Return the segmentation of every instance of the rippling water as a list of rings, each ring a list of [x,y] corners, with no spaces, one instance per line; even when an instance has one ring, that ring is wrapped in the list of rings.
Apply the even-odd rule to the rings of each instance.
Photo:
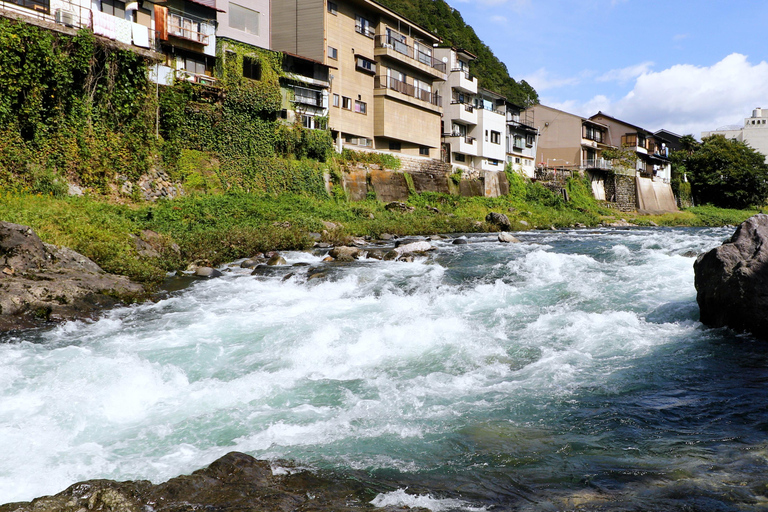
[[[93,478],[163,480],[200,468],[233,449],[267,459],[290,458],[309,468],[366,474],[382,491],[373,504],[421,505],[436,510],[553,510],[582,506],[612,510],[768,510],[768,358],[765,344],[726,330],[707,330],[698,321],[691,255],[721,244],[731,229],[637,229],[520,233],[521,244],[499,244],[491,235],[472,237],[468,246],[437,242],[440,250],[415,263],[365,261],[329,267],[325,278],[306,280],[307,267],[274,269],[259,277],[235,267],[221,279],[202,281],[159,302],[116,310],[94,323],[71,323],[43,333],[27,333],[0,346],[0,503],[57,493],[76,481]],[[289,252],[287,260],[321,266],[320,256]]]

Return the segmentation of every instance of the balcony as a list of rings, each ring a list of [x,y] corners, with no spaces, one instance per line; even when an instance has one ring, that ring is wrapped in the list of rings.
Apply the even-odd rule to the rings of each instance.
[[[217,86],[217,79],[213,77],[207,75],[191,72],[183,69],[181,70],[176,70],[175,75],[177,80],[185,81],[198,84],[205,85],[213,87]]]
[[[356,21],[355,29],[357,33],[361,34],[369,38],[373,39],[375,36],[375,31],[372,26],[366,23],[361,23],[360,21]]]
[[[323,101],[322,92],[315,90],[296,86],[292,87],[294,94],[294,103],[323,108]]]
[[[580,167],[580,169],[584,170],[588,169],[613,170],[613,162],[602,158],[597,159],[589,159],[584,161]]]
[[[393,37],[385,35],[379,35],[375,37],[375,48],[374,52],[375,56],[387,56],[414,67],[441,80],[445,79],[446,65],[432,56],[401,41]]]
[[[167,24],[168,35],[196,43],[206,46],[209,44],[209,26],[207,23],[195,20],[189,17],[175,13],[168,13]]]
[[[467,124],[473,125],[477,125],[477,113],[473,105],[468,103],[464,103],[459,101],[454,101],[445,108],[445,118],[455,121],[460,121]]]
[[[442,106],[442,97],[436,92],[433,93],[419,88],[414,87],[414,85],[403,82],[392,77],[382,76],[377,76],[375,79],[375,89],[395,91],[401,94],[424,102],[439,108]]]
[[[470,74],[468,71],[456,68],[451,70],[447,80],[448,84],[451,88],[456,89],[471,94],[476,94],[478,90],[478,83],[477,78]]]
[[[448,133],[443,135],[444,142],[450,144],[451,148],[451,152],[474,156],[478,156],[478,147],[479,145],[474,137],[464,136],[466,135]]]

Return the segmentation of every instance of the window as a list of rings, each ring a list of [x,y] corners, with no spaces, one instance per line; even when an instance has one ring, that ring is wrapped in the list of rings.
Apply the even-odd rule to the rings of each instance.
[[[261,80],[261,69],[260,62],[248,57],[243,57],[243,77],[248,78],[254,80]]]
[[[534,144],[535,140],[535,136],[531,134],[527,134],[526,137],[526,146],[528,147],[532,147]]]
[[[519,151],[523,149],[523,138],[519,135],[514,135],[513,143],[513,147],[514,149]]]
[[[521,159],[519,157],[515,157],[514,162],[515,160],[515,164],[519,164],[521,163]]]
[[[466,137],[467,131],[467,129],[465,125],[454,123],[452,126],[452,136]]]
[[[499,161],[494,159],[488,159],[487,161],[488,165],[494,166],[498,166],[499,165]]]
[[[423,156],[429,156],[430,154],[430,148],[425,146],[420,146],[419,150],[419,154]]]
[[[489,131],[487,130],[485,130],[485,141],[488,142],[489,140]]]
[[[390,141],[389,144],[389,150],[392,151],[401,151],[401,142],[397,141]]]
[[[414,48],[417,60],[422,63],[431,66],[433,61],[432,56],[432,49],[430,46],[416,42],[414,42]]]
[[[359,137],[358,140],[358,145],[364,147],[370,147],[372,144],[372,140],[364,137]]]
[[[357,70],[371,74],[376,74],[376,67],[375,62],[366,58],[358,56],[356,59],[356,66]]]
[[[10,3],[39,12],[50,13],[50,0],[10,0]]]
[[[352,108],[352,99],[348,97],[342,97],[342,108],[344,109],[351,110]]]
[[[259,35],[259,24],[260,12],[229,2],[229,13],[228,17],[229,23],[229,27],[250,34],[255,35]]]
[[[466,158],[464,154],[458,153],[454,153],[454,160],[458,162],[465,162],[466,160]]]
[[[603,132],[599,129],[593,126],[587,125],[584,128],[584,138],[595,141],[601,143],[603,142]]]
[[[356,32],[364,35],[370,38],[373,38],[375,34],[371,21],[359,15],[356,15]]]
[[[328,12],[334,15],[337,15],[338,11],[338,7],[336,3],[328,0],[327,7]]]
[[[101,11],[108,14],[121,18],[125,18],[125,2],[118,0],[102,0],[101,5]]]
[[[314,119],[312,116],[306,115],[302,115],[302,126],[305,128],[309,129],[313,129],[314,127]]]
[[[338,59],[338,51],[337,49],[330,46],[328,46],[328,58],[336,60]]]
[[[355,112],[363,114],[367,114],[367,104],[364,102],[357,100],[355,102]]]
[[[500,136],[501,136],[500,132],[495,131],[491,131],[491,137],[490,142],[496,144],[500,144]]]
[[[340,97],[339,95],[334,93],[333,96],[333,106],[335,107],[339,107],[340,105]]]
[[[181,65],[183,70],[190,73],[202,75],[205,74],[206,66],[204,61],[191,58],[187,57],[182,57],[180,60]]]

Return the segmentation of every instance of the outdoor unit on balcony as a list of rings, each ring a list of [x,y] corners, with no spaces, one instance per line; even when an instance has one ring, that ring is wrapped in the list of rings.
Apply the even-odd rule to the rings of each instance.
[[[62,9],[57,9],[55,12],[55,19],[56,23],[62,24],[69,27],[75,27],[75,15],[73,12]]]

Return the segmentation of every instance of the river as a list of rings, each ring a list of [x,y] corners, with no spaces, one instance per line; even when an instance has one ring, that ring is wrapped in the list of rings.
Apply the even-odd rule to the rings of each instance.
[[[384,487],[373,504],[423,505],[433,510],[556,510],[583,505],[609,510],[768,510],[768,351],[765,343],[722,329],[706,329],[698,320],[691,255],[715,247],[732,234],[732,229],[635,228],[518,233],[521,244],[499,244],[493,235],[469,235],[469,245],[452,245],[450,240],[434,242],[438,250],[412,263],[371,261],[326,265],[326,276],[307,280],[307,269],[323,265],[319,254],[287,253],[287,262],[313,265],[271,269],[256,276],[235,266],[220,279],[200,281],[157,302],[113,310],[94,323],[73,322],[49,330],[12,336],[0,346],[0,504],[59,492],[76,481],[95,478],[164,480],[202,467],[233,449],[266,459],[290,459],[309,469],[364,474]]]

